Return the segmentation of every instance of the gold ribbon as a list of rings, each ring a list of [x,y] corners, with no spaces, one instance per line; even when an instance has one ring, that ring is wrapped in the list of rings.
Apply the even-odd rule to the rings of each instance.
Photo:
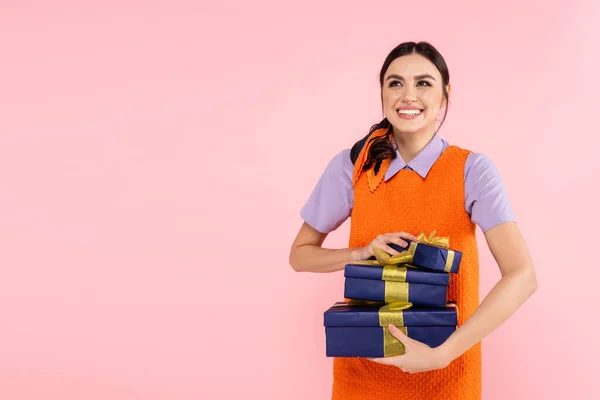
[[[386,327],[392,324],[396,326],[404,326],[404,318],[403,311],[412,307],[412,304],[408,302],[399,302],[395,303],[391,303],[383,306],[378,310],[379,319],[379,323],[381,327]]]
[[[382,280],[386,281],[401,282],[406,282],[407,272],[407,266],[391,265],[387,265],[383,267],[382,276]]]
[[[420,233],[417,237],[417,241],[422,243],[444,248],[448,248],[449,246],[449,237],[439,237],[435,236],[436,230],[434,230],[430,235],[429,237],[425,237],[424,233]]]
[[[403,282],[384,281],[384,303],[409,302],[409,283]]]

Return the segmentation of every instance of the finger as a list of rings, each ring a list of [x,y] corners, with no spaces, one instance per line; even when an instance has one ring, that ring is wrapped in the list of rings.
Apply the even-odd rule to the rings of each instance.
[[[406,335],[399,329],[394,325],[390,324],[388,328],[391,334],[402,343],[405,347],[410,343],[411,339]]]
[[[388,240],[384,241],[379,241],[374,242],[374,247],[376,247],[384,251],[389,255],[391,256],[399,254],[399,252],[388,245],[389,241]]]
[[[396,244],[403,248],[407,248],[408,247],[408,243],[404,240],[398,236],[395,236],[391,234],[387,236],[387,242]]]
[[[406,232],[396,232],[392,234],[395,235],[399,237],[413,241],[417,241],[418,240],[416,236]]]
[[[389,253],[393,252],[395,250],[390,247],[386,245],[390,242],[392,237],[388,234],[382,234],[377,236],[373,242],[378,247]]]
[[[392,255],[398,254],[399,252],[393,248],[388,245],[388,243],[396,243],[396,241],[401,240],[403,240],[399,238],[388,234],[384,235],[381,235],[376,239],[379,246],[381,248]]]

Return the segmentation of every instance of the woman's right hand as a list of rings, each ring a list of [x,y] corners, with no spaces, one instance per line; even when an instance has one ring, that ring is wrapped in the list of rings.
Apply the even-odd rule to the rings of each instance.
[[[413,241],[417,241],[417,237],[411,234],[404,232],[397,232],[393,233],[388,233],[379,235],[368,245],[357,249],[353,254],[353,261],[359,261],[366,260],[373,256],[374,256],[374,246],[384,251],[391,256],[398,254],[399,252],[388,246],[389,243],[393,243],[405,248],[408,247],[408,243],[404,239]]]

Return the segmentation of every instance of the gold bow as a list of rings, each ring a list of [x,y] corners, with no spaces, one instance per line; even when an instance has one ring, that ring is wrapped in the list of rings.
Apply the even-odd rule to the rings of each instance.
[[[429,237],[426,237],[424,233],[420,233],[417,237],[417,240],[422,243],[445,248],[449,248],[449,237],[443,237],[435,236],[436,230],[434,230],[430,235]]]
[[[382,266],[404,264],[412,262],[416,248],[417,243],[415,242],[411,242],[408,250],[403,251],[398,254],[391,256],[380,248],[374,248],[373,251],[378,264]],[[417,242],[439,247],[445,248],[449,248],[449,237],[443,237],[435,236],[436,230],[435,230],[428,236],[421,232],[417,237]]]

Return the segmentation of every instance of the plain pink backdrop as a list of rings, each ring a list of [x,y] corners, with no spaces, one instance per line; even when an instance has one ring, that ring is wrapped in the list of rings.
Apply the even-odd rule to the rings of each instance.
[[[77,2],[0,2],[0,397],[4,400],[57,399],[326,399],[330,396],[331,360],[325,357],[322,311],[342,297],[342,274],[295,274],[288,265],[288,249],[301,223],[299,211],[330,158],[362,136],[381,116],[377,75],[387,52],[404,40],[426,40],[438,47],[449,63],[453,93],[448,118],[440,134],[450,142],[488,155],[499,168],[538,269],[539,291],[515,316],[484,340],[484,399],[597,399],[598,384],[597,309],[600,279],[597,256],[598,196],[599,2],[595,0],[515,1],[492,3],[475,1],[379,2],[157,2],[123,0],[84,5]],[[500,277],[480,231],[482,290],[484,296]],[[324,245],[341,248],[347,243],[348,224],[344,224]]]

